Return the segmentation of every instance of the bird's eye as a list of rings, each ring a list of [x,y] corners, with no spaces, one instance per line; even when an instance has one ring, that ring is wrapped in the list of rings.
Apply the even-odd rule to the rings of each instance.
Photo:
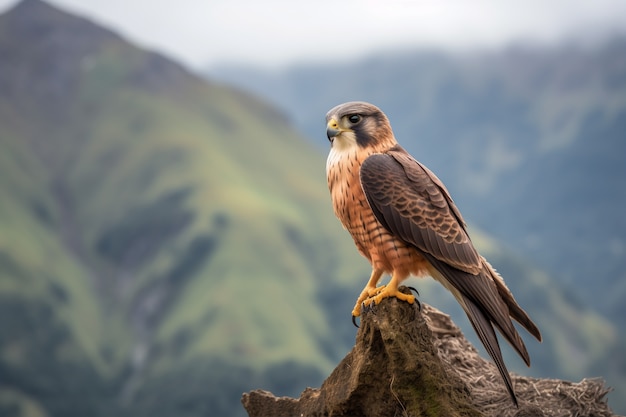
[[[348,121],[349,119],[350,123],[354,124],[358,123],[361,119],[361,116],[357,114],[353,114],[353,115],[348,116]]]

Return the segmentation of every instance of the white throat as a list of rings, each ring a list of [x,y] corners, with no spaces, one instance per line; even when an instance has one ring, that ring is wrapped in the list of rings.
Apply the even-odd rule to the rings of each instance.
[[[344,159],[353,157],[359,151],[359,147],[356,141],[356,138],[353,132],[344,132],[334,138],[327,160],[327,173],[331,166],[332,167]]]

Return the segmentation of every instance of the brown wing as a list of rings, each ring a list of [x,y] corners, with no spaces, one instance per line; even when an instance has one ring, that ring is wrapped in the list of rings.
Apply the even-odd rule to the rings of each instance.
[[[395,150],[384,154],[373,154],[363,162],[360,171],[361,184],[369,203],[377,218],[386,229],[407,242],[411,243],[421,250],[454,267],[472,274],[478,274],[482,268],[482,260],[473,245],[465,229],[465,225],[459,212],[442,183],[435,175],[410,156],[398,145]]]
[[[381,154],[372,155],[362,163],[360,175],[362,188],[377,219],[388,231],[416,247],[445,280],[458,292],[457,296],[478,336],[497,366],[514,403],[517,402],[492,324],[496,326],[527,364],[531,362],[523,342],[509,318],[510,314],[539,339],[541,337],[537,328],[517,304],[503,282],[495,281],[491,275],[495,274],[475,249],[466,231],[462,217],[441,181],[430,171],[398,146],[394,150]],[[510,311],[509,304],[514,308]]]

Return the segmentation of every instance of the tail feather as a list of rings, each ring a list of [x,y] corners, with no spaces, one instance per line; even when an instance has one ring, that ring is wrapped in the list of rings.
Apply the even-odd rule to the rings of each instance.
[[[511,318],[515,319],[535,337],[541,341],[541,336],[537,327],[517,303],[501,278],[489,264],[484,260],[484,269],[476,276],[451,266],[429,254],[424,254],[434,269],[431,274],[451,291],[463,308],[476,332],[498,369],[513,401],[517,406],[517,400],[514,393],[510,376],[504,362],[494,328],[494,325],[521,357],[527,365],[530,365],[530,357],[523,341],[512,323]]]
[[[469,299],[465,297],[463,306],[468,318],[479,338],[494,362],[504,382],[512,401],[517,408],[518,402],[514,391],[512,382],[504,361],[494,329],[491,323],[480,308]]]
[[[518,304],[502,278],[492,266],[483,258],[483,263],[485,267],[489,272],[497,288],[498,292],[503,300],[509,308],[510,316],[526,329],[529,333],[535,337],[538,341],[542,341],[542,337],[538,328],[523,309]]]

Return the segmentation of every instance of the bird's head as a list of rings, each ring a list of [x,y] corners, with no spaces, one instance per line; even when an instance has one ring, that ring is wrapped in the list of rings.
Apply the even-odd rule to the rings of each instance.
[[[396,143],[388,118],[380,109],[373,105],[365,102],[349,102],[336,106],[327,113],[326,118],[327,125],[326,128],[327,136],[333,148],[346,149],[354,147],[369,148],[367,147],[392,146]]]

